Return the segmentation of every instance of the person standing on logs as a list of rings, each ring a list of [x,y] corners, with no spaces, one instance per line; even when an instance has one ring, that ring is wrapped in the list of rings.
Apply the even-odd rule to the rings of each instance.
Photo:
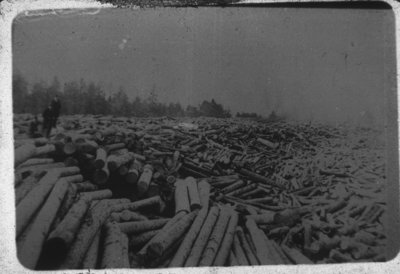
[[[44,111],[42,115],[43,117],[43,134],[47,139],[49,136],[51,131],[53,118],[53,110],[51,105],[49,105]]]
[[[51,103],[52,113],[52,122],[51,127],[56,128],[57,121],[60,114],[61,104],[59,100],[58,96],[55,96]]]

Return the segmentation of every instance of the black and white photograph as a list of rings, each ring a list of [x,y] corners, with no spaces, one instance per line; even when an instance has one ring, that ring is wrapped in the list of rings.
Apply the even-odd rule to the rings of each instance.
[[[58,9],[21,12],[12,22],[12,112],[14,171],[15,237],[17,261],[29,270],[124,269],[142,269],[196,267],[226,267],[280,265],[325,265],[351,263],[384,263],[395,258],[399,252],[398,159],[395,13],[386,2],[354,3],[333,3],[259,4],[255,1],[217,1],[213,3],[146,1],[142,0],[125,7],[110,7],[98,9]]]

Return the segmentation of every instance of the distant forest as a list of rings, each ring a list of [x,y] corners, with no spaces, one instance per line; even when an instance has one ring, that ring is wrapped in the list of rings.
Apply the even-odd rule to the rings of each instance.
[[[123,116],[148,117],[170,116],[175,117],[181,117],[185,116],[192,117],[204,116],[208,117],[227,118],[232,117],[230,110],[226,109],[222,104],[218,103],[213,99],[209,101],[205,100],[197,106],[188,105],[185,109],[178,103],[162,103],[158,101],[157,94],[153,91],[149,92],[148,98],[135,97],[132,101],[128,96],[122,86],[119,91],[107,97],[102,87],[92,82],[88,83],[83,80],[68,82],[62,87],[58,79],[55,77],[51,84],[41,81],[32,85],[29,91],[27,80],[19,73],[14,73],[13,78],[13,113],[24,113],[41,114],[55,96],[58,96],[62,104],[61,114],[97,114]],[[236,117],[249,118],[261,118],[263,117],[255,113],[236,113]],[[275,118],[275,114],[272,112],[269,118]]]

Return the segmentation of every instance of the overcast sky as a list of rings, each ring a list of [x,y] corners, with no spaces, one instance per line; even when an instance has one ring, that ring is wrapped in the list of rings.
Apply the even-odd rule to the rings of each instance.
[[[389,10],[304,9],[291,8],[153,8],[141,10],[121,9],[105,9],[94,15],[54,15],[20,18],[14,22],[13,43],[14,69],[19,71],[32,83],[42,80],[50,82],[56,75],[61,82],[83,79],[101,84],[107,92],[114,92],[122,85],[131,98],[138,95],[144,97],[150,89],[155,89],[161,101],[197,105],[203,100],[212,98],[228,107],[234,114],[238,111],[257,112],[266,115],[273,109],[298,118],[330,121],[357,120],[368,111],[376,121],[381,121],[383,113],[384,66],[385,35],[393,35],[384,23],[393,17]]]

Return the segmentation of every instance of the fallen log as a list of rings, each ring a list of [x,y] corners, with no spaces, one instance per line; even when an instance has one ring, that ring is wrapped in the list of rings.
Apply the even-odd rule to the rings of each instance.
[[[215,259],[213,263],[213,266],[223,266],[227,260],[232,246],[234,236],[238,222],[238,215],[236,211],[232,210],[228,225],[222,241],[220,249],[219,249]]]
[[[259,265],[259,263],[248,242],[244,235],[244,233],[241,227],[240,226],[236,228],[236,234],[238,237],[238,239],[250,265]]]
[[[80,226],[91,203],[96,200],[100,200],[112,197],[112,194],[110,190],[100,190],[81,194],[78,200],[70,209],[67,214],[64,218],[52,232],[51,232],[43,246],[43,253],[47,254],[53,258],[53,260],[62,260],[67,253],[68,249],[71,245]]]
[[[138,181],[137,185],[137,189],[139,197],[142,197],[147,191],[149,187],[150,183],[153,173],[153,168],[151,165],[147,164],[143,167],[143,171]]]
[[[189,267],[190,266],[197,266],[204,249],[207,243],[208,239],[217,220],[219,215],[219,208],[215,206],[213,206],[210,210],[206,219],[202,227],[189,255],[185,263],[185,266]]]
[[[220,214],[218,219],[208,240],[208,242],[204,250],[199,263],[199,266],[208,266],[212,265],[216,257],[222,241],[231,216],[231,210],[223,206],[220,210]]]
[[[42,246],[46,236],[49,231],[51,225],[56,216],[57,212],[66,193],[68,188],[68,183],[65,181],[58,181],[55,185],[48,198],[40,211],[34,221],[34,223],[31,228],[18,251],[18,256],[22,264],[26,267],[33,270],[36,266],[40,255],[42,250]]]
[[[142,221],[136,221],[130,222],[118,223],[118,225],[122,232],[128,234],[135,234],[140,233],[146,231],[158,229],[164,226],[169,220],[168,218],[163,218],[165,219],[161,219]]]
[[[189,199],[190,205],[190,210],[194,210],[199,209],[201,208],[199,192],[198,193],[198,188],[196,180],[192,177],[190,177],[186,178]]]
[[[124,199],[116,199],[112,200],[101,200],[90,210],[85,219],[75,238],[75,240],[69,250],[63,263],[61,264],[60,269],[70,269],[79,268],[86,253],[97,232],[107,219],[112,212],[110,208],[114,205],[120,203],[126,203],[130,200]]]
[[[237,233],[235,233],[233,241],[233,245],[232,247],[233,253],[234,253],[238,263],[238,265],[245,266],[250,265],[250,264],[241,245],[237,235]]]
[[[89,247],[88,251],[86,252],[85,257],[82,264],[82,268],[85,269],[96,269],[98,264],[99,258],[99,251],[101,235],[101,231],[99,230],[93,240]]]
[[[191,225],[194,219],[197,215],[199,211],[194,211],[189,214],[187,214],[179,219],[179,220],[163,233],[158,234],[161,236],[156,236],[156,239],[148,246],[147,251],[147,255],[150,257],[154,257],[163,256],[168,249],[179,239],[180,239]]]
[[[249,218],[248,218],[246,222],[246,227],[248,230],[256,250],[256,255],[261,265],[267,265],[274,264],[274,262],[270,256],[270,252],[266,246],[265,241],[265,236],[263,232],[259,229],[253,219]]]
[[[129,242],[130,249],[131,248],[139,248],[148,242],[156,235],[159,233],[160,233],[161,229],[157,230],[152,230],[144,232],[138,234],[134,234],[130,235]]]
[[[70,176],[62,179],[63,180],[73,182],[79,182],[83,179],[81,175],[74,175],[75,174],[79,172],[79,168],[75,167],[70,167],[61,169],[49,171],[38,183],[36,187],[29,192],[26,196],[17,206],[16,210],[17,222],[17,226],[16,231],[17,237],[21,233],[30,221],[33,215],[39,208],[45,200],[48,194],[56,183],[62,176],[72,175],[74,176]]]
[[[190,211],[190,206],[188,192],[188,188],[187,181],[185,180],[177,180],[175,184],[175,190],[174,195],[175,199],[175,214],[177,214],[182,211],[183,212],[189,213]]]
[[[119,227],[116,223],[108,223],[106,226],[106,234],[104,242],[103,249],[104,250],[101,262],[101,268],[105,269],[112,268],[129,268],[129,262],[126,266],[127,259],[125,257],[126,254],[123,250],[125,245],[128,240],[124,234],[121,231]]]

